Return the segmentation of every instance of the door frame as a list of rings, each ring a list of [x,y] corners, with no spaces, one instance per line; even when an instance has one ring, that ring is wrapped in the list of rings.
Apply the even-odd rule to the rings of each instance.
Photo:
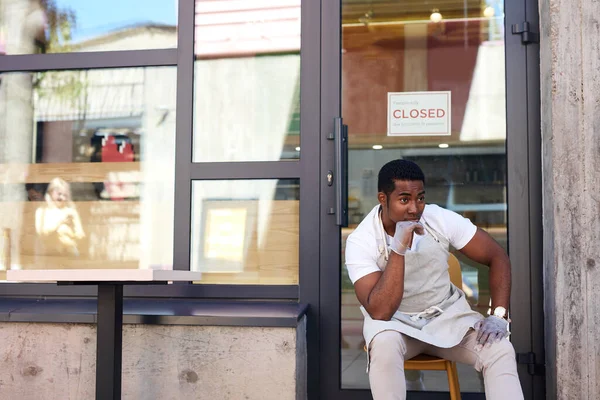
[[[517,353],[535,353],[537,362],[544,364],[542,252],[541,165],[539,74],[539,43],[523,45],[521,35],[512,34],[512,26],[529,20],[531,32],[539,32],[538,6],[535,0],[505,1],[506,116],[507,120],[506,155],[507,159],[508,225],[508,244],[512,267],[512,286],[511,303],[520,307],[514,307],[511,316],[512,341]],[[319,191],[320,195],[319,264],[319,305],[312,304],[317,326],[315,335],[309,337],[309,346],[313,346],[313,352],[309,354],[309,382],[311,398],[317,398],[314,383],[318,379],[318,398],[330,400],[362,400],[371,398],[369,390],[341,389],[341,311],[340,300],[341,230],[330,210],[336,207],[335,186],[328,186],[326,177],[328,172],[334,170],[334,143],[327,138],[333,131],[334,118],[341,117],[341,0],[321,0],[320,27],[321,40],[320,57],[321,72],[320,115],[320,174]],[[533,376],[528,373],[529,365],[519,363],[518,370],[526,399],[545,399],[544,376]],[[447,392],[413,392],[411,397],[421,399],[447,399]],[[463,393],[463,399],[484,399],[484,393]],[[318,368],[310,370],[317,365],[314,351],[318,352]],[[319,340],[316,350],[314,340]]]

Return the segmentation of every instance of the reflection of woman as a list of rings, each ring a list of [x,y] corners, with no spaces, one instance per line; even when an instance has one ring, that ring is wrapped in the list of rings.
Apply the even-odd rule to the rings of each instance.
[[[61,254],[70,255],[78,255],[77,242],[85,236],[81,223],[79,215],[74,204],[71,200],[71,196],[69,184],[60,178],[54,178],[49,184],[45,197],[46,204],[36,210],[36,231],[45,241],[47,250]]]

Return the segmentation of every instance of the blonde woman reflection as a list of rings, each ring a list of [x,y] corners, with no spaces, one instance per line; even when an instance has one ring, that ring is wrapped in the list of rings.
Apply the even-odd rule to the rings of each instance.
[[[85,237],[79,215],[74,204],[71,200],[71,194],[69,184],[61,178],[54,178],[49,184],[45,196],[45,205],[36,210],[36,233],[43,238],[47,255],[48,254],[79,256],[77,242]]]

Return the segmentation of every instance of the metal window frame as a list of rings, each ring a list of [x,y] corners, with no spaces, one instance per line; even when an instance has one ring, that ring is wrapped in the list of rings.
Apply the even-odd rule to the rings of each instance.
[[[163,66],[176,66],[178,49],[154,49],[152,50],[132,50],[122,51],[100,52],[58,53],[22,55],[4,55],[0,57],[0,72],[32,72],[54,70],[71,70],[117,68]]]
[[[547,357],[545,347],[544,288],[543,278],[544,274],[543,263],[543,218],[542,163],[541,116],[541,99],[540,48],[539,40],[538,40],[526,46],[527,68],[526,66],[527,80],[528,134],[529,210],[530,248],[531,313],[532,335],[531,351],[536,355],[536,362],[542,365],[546,365]],[[540,26],[539,5],[537,1],[530,0],[526,1],[525,17],[530,22],[533,32],[537,32],[539,38]],[[547,399],[546,379],[550,379],[548,375],[542,376],[535,375],[532,387],[534,400]]]
[[[171,285],[140,285],[125,286],[124,297],[172,298],[239,299],[279,300],[294,300],[298,298],[298,285],[220,285],[198,284],[176,284]],[[54,297],[95,297],[97,292],[96,286],[90,285],[60,285],[45,283],[9,283],[0,285],[0,296],[15,297],[31,297],[35,298]]]
[[[319,252],[319,241],[317,236],[311,234],[318,225],[318,203],[319,159],[320,145],[318,135],[319,94],[320,64],[313,61],[320,56],[320,18],[320,1],[302,0],[301,11],[301,90],[300,139],[303,150],[301,159],[292,161],[254,162],[192,163],[194,80],[195,0],[178,0],[178,40],[176,49],[162,49],[19,55],[6,55],[1,57],[0,73],[41,71],[172,66],[177,67],[176,140],[174,224],[173,268],[177,270],[190,270],[191,209],[192,205],[191,190],[193,180],[282,179],[300,179],[300,198],[316,200],[300,202],[300,241],[299,270],[299,285],[218,285],[182,283],[165,286],[125,287],[125,295],[135,297],[169,297],[294,300],[318,305],[318,287],[315,280],[318,276]],[[79,287],[57,286],[53,284],[30,284],[9,283],[0,285],[0,296],[36,297],[43,296],[78,297],[96,296],[95,286]],[[312,335],[317,335],[313,328]]]
[[[521,35],[512,34],[510,26],[528,21],[533,37],[539,30],[538,4],[533,0],[524,0],[520,2],[505,2],[506,94],[507,128],[508,222],[509,253],[512,265],[512,285],[511,302],[513,306],[511,329],[520,334],[510,336],[517,354],[534,352],[537,363],[543,364],[545,359],[544,340],[543,281],[543,251],[541,143],[539,44],[535,40],[525,45]],[[545,399],[545,383],[544,376],[529,375],[529,365],[518,363],[518,369],[525,398]]]

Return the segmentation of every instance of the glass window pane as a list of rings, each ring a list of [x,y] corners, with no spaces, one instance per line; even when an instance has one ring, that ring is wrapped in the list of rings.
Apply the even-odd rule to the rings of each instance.
[[[416,0],[412,8],[403,7],[401,3],[379,0],[370,3],[342,0],[342,114],[349,130],[349,227],[342,229],[343,243],[353,230],[377,203],[377,175],[381,167],[390,160],[402,158],[414,161],[423,169],[426,179],[426,201],[459,213],[490,234],[506,249],[507,239],[505,74],[504,19],[504,0],[449,0],[434,13],[432,7],[439,6]],[[432,136],[430,129],[397,136],[388,135],[388,93],[399,93],[411,97],[415,92],[451,92],[449,136]],[[346,269],[342,267],[341,320],[342,334],[342,388],[369,388],[362,332],[363,317]],[[477,264],[456,253],[459,257],[463,278],[462,288],[474,310],[487,314],[490,299],[488,268]],[[408,390],[448,391],[446,373],[428,371],[406,371]],[[470,366],[458,365],[461,390],[468,392],[483,392],[481,376]],[[410,108],[403,109],[401,104],[398,108],[410,116]],[[418,121],[419,126],[428,126],[429,121]],[[415,104],[413,96],[403,104]]]
[[[0,0],[0,54],[23,54],[152,49],[171,48],[177,47],[177,0],[113,0],[93,1],[71,0]]]
[[[37,269],[72,268],[129,268],[170,267],[172,262],[175,138],[176,70],[172,67],[58,71],[38,73],[4,73],[0,90],[0,226],[3,230],[2,268]]]
[[[201,283],[222,284],[260,284],[273,285],[298,284],[299,250],[299,179],[290,180],[238,180],[216,181],[194,181],[192,188],[192,244],[191,270],[203,272]]]
[[[196,16],[194,92],[195,96],[193,162],[252,161],[273,161],[299,158],[300,147],[300,0],[248,0],[243,2],[217,1],[196,1]]]

